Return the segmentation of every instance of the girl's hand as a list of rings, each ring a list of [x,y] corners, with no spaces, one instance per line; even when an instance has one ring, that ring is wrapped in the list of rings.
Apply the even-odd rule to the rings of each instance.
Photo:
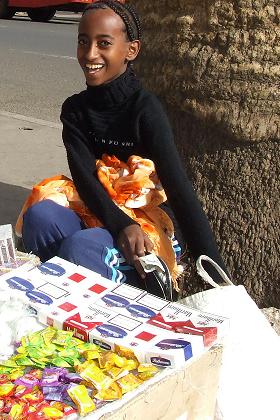
[[[143,231],[139,225],[133,224],[123,229],[120,233],[118,239],[118,246],[123,255],[128,263],[129,264],[134,266],[141,278],[145,278],[145,273],[139,261],[139,257],[144,256],[146,252],[151,252],[153,248],[153,244],[148,237]]]

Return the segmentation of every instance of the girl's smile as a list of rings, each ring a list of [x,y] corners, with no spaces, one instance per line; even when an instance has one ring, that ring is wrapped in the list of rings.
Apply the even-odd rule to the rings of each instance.
[[[127,67],[127,63],[132,60],[137,56],[139,48],[139,41],[128,41],[125,27],[121,18],[110,9],[97,9],[86,12],[82,18],[79,27],[77,57],[80,65],[84,72],[88,86],[96,86],[110,82],[124,73]]]

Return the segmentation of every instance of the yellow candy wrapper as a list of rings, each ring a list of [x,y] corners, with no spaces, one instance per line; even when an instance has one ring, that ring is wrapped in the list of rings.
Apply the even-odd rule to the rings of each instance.
[[[118,379],[123,376],[127,375],[130,372],[124,368],[120,368],[116,366],[113,367],[106,370],[106,373],[110,376],[115,380]]]
[[[68,346],[69,343],[72,338],[73,332],[71,331],[67,331],[59,330],[57,333],[56,337],[52,340],[52,343],[56,344],[56,345],[64,347]]]
[[[83,416],[95,410],[96,407],[93,400],[92,400],[88,394],[86,387],[83,385],[76,385],[78,386],[74,386],[67,390],[68,393],[70,397],[77,406],[80,415]]]
[[[124,394],[136,388],[143,383],[142,382],[142,381],[136,377],[136,376],[131,373],[129,373],[129,374],[121,378],[116,381],[117,383],[120,387],[122,391],[122,394]]]
[[[87,368],[87,367],[93,365],[91,366],[96,366],[96,363],[92,360],[88,360],[82,363],[76,364],[75,367],[76,372],[79,373]]]
[[[137,369],[138,365],[139,367],[139,362],[133,359],[127,359],[125,363],[124,368],[129,371]]]
[[[147,372],[153,374],[157,373],[160,370],[157,367],[151,364],[145,363],[143,363],[139,365],[137,370],[138,370],[139,373]]]
[[[100,351],[96,350],[85,350],[87,351],[83,351],[82,356],[83,354],[83,357],[87,360],[91,360],[98,359],[100,356]]]
[[[99,365],[103,370],[103,368],[108,369],[111,367],[115,366],[119,367],[123,367],[126,361],[126,359],[111,351],[109,351],[102,354],[101,353],[98,362],[99,360]]]
[[[55,328],[51,327],[46,327],[41,333],[41,335],[46,346],[50,345],[51,344],[53,339],[56,335],[57,334],[57,330]]]
[[[10,380],[13,381],[14,381],[19,378],[23,376],[25,371],[25,369],[15,369],[17,370],[13,370],[9,375]]]
[[[96,394],[93,396],[97,399],[103,401],[111,401],[119,399],[122,397],[122,391],[120,386],[115,382],[111,384],[111,385],[108,389],[102,390],[101,390]]]
[[[91,364],[83,370],[79,372],[80,376],[86,381],[90,383],[98,390],[105,389],[109,387],[113,381],[112,378],[103,373],[103,371],[98,367],[92,364]]]
[[[115,351],[119,356],[124,357],[128,359],[133,359],[137,361],[139,361],[138,360],[135,355],[133,351],[130,349],[126,347],[121,346],[116,344],[115,347]]]
[[[6,383],[4,384],[0,384],[0,398],[7,397],[12,394],[16,386],[12,383]]]
[[[52,419],[61,419],[65,416],[64,415],[63,411],[61,411],[54,407],[44,407],[42,411],[47,418]]]

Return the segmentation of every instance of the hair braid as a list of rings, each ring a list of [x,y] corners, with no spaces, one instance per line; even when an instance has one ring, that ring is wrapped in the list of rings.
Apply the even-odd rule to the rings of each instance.
[[[99,0],[98,2],[92,3],[85,8],[83,14],[85,14],[88,10],[92,10],[109,8],[119,15],[123,21],[125,26],[127,35],[129,40],[132,41],[137,39],[138,41],[141,37],[141,25],[140,20],[134,8],[127,4],[123,4],[116,0]]]

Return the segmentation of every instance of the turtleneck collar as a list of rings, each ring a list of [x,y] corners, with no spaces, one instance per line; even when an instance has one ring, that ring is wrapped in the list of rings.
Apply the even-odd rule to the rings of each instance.
[[[117,78],[110,82],[99,86],[91,86],[87,85],[87,97],[91,105],[96,109],[106,109],[114,107],[119,105],[123,103],[133,94],[140,89],[141,85],[139,80],[136,77],[131,67],[127,67],[127,70]]]

